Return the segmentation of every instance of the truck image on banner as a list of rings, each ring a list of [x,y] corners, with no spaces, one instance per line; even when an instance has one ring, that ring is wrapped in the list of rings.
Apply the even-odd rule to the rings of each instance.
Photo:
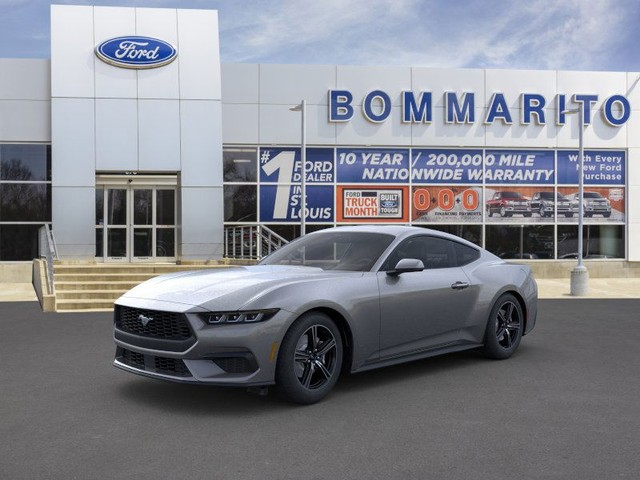
[[[387,188],[373,187],[338,186],[337,211],[337,221],[342,222],[407,222],[408,216],[408,187],[391,187]]]

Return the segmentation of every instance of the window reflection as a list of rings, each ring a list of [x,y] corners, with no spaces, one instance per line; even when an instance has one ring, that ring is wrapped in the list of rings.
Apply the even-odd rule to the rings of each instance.
[[[38,231],[41,225],[0,225],[0,260],[5,261],[29,261],[38,256]]]
[[[51,186],[47,184],[11,183],[0,184],[0,221],[5,222],[9,221],[20,222],[47,222],[51,221]]]
[[[257,217],[256,213],[257,209],[257,187],[252,185],[224,185],[224,205],[225,221],[240,222],[256,221]]]
[[[256,182],[257,178],[256,165],[257,149],[253,148],[225,148],[223,152],[223,171],[224,181],[235,182]]]
[[[481,246],[482,242],[482,225],[453,225],[430,223],[426,228],[444,232],[460,237],[477,245]]]
[[[585,259],[624,258],[624,225],[583,225],[583,250]],[[563,225],[558,227],[558,259],[578,259],[578,226]]]
[[[19,181],[51,181],[51,150],[49,145],[42,145],[5,144],[7,145],[0,145],[0,180]]]
[[[156,225],[175,225],[175,190],[171,189],[161,189],[156,191]]]
[[[486,249],[501,258],[508,259],[552,259],[554,254],[554,227],[551,225],[498,225],[486,227]]]

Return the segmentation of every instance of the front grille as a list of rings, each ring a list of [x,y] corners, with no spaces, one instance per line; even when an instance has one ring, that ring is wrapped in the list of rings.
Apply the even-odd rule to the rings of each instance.
[[[179,313],[150,310],[146,310],[128,307],[117,306],[116,313],[116,328],[125,332],[151,337],[164,339],[181,340],[190,338],[192,335],[191,329],[185,316]]]
[[[241,357],[227,357],[223,358],[218,358],[211,360],[223,370],[228,373],[234,373],[238,374],[243,373],[251,373],[256,370],[251,363],[247,358]]]
[[[140,353],[131,351],[123,348],[121,359],[123,363],[132,367],[143,369],[145,368],[144,355]]]
[[[155,357],[154,363],[156,372],[159,373],[172,376],[186,377],[190,377],[191,375],[184,363],[181,359],[177,359],[161,357]]]
[[[160,357],[150,355],[146,355],[123,348],[119,347],[116,356],[119,361],[128,366],[141,370],[177,377],[190,377],[192,376],[185,364],[183,360],[179,359]]]

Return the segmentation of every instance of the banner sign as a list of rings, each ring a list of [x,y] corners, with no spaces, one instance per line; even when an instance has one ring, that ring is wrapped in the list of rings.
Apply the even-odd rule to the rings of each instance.
[[[301,148],[260,148],[260,183],[300,183],[302,178]],[[334,175],[333,148],[307,148],[306,153],[306,183],[334,183]]]
[[[301,221],[300,209],[302,194],[302,189],[300,185],[260,185],[260,222],[297,222]],[[334,192],[334,187],[326,185],[307,185],[306,190],[306,205],[307,209],[306,222],[334,222],[333,210]]]
[[[586,150],[584,161],[584,183],[591,185],[625,185],[625,164],[626,156],[625,151],[616,151]],[[557,153],[557,160],[558,184],[579,184],[578,170],[579,166],[579,151],[563,151],[559,150]]]
[[[624,188],[585,187],[583,195],[584,203],[583,201],[584,222],[589,223],[593,222],[597,223],[608,222],[612,222],[621,223],[625,222],[625,203]],[[559,187],[557,191],[569,199],[578,204],[579,193],[577,187]],[[563,221],[578,222],[577,214],[570,218],[563,218],[559,216]]]
[[[412,193],[412,222],[417,223],[425,223],[448,222],[458,223],[465,222],[482,222],[482,194],[481,187],[451,185],[445,186],[414,187]]]
[[[454,183],[467,184],[482,183],[483,159],[483,150],[426,149],[412,149],[411,164],[412,169],[411,173],[412,183],[417,184]]]
[[[554,152],[546,150],[515,150],[511,151],[501,150],[486,150],[484,159],[485,167],[485,183],[490,184],[554,184]]]
[[[336,160],[337,166],[337,181],[344,183],[409,183],[409,149],[357,149],[338,148]]]
[[[342,222],[408,222],[408,210],[407,187],[369,187],[347,186],[338,186],[337,199],[337,221]]]

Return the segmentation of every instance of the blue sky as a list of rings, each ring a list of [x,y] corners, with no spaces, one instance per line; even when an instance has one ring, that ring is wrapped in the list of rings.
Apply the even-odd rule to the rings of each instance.
[[[461,0],[280,0],[171,1],[165,0],[61,1],[55,3],[184,8],[213,8],[219,10],[222,62],[378,65],[579,70],[640,71],[640,0],[487,0],[483,1]],[[0,0],[0,58],[49,58],[49,0]]]

